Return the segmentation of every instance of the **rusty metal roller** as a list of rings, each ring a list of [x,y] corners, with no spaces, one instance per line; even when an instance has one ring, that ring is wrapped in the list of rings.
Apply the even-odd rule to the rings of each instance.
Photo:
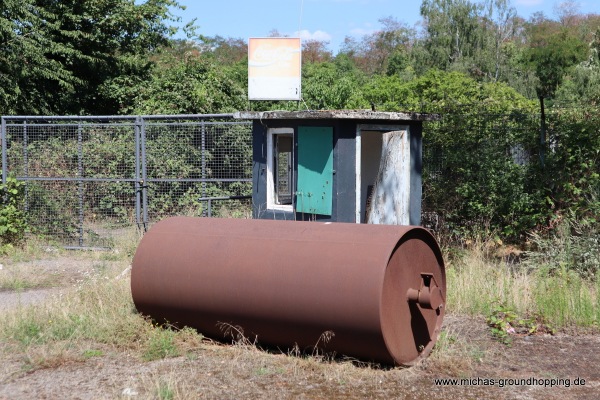
[[[430,353],[437,339],[443,319],[446,293],[445,270],[439,246],[428,231],[420,227],[308,222],[174,217],[158,223],[144,236],[133,259],[131,282],[133,300],[138,311],[157,320],[195,328],[208,337],[223,339],[223,326],[242,327],[245,336],[260,343],[285,349],[298,345],[302,349],[310,349],[317,345],[324,351],[387,364],[409,365]]]

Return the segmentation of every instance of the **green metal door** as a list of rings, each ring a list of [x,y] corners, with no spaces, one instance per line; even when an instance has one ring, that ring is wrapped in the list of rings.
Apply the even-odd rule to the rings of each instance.
[[[313,214],[332,215],[333,154],[333,127],[298,127],[298,175],[296,205],[296,211]]]

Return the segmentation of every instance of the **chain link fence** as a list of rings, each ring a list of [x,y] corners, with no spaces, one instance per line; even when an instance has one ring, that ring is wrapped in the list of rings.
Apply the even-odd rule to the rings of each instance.
[[[252,153],[251,122],[235,121],[230,114],[210,115],[71,117],[2,117],[2,177],[14,176],[25,184],[24,207],[32,233],[68,247],[110,247],[115,234],[136,225],[142,229],[165,217],[174,215],[251,217]],[[466,227],[485,225],[506,231],[508,236],[537,222],[533,206],[543,201],[545,194],[540,188],[540,162],[539,115],[467,113],[443,113],[441,120],[424,123],[423,154],[423,224],[435,230],[459,230]],[[556,129],[548,129],[549,155],[554,155]]]
[[[233,120],[230,114],[216,115],[69,117],[2,117],[2,177],[13,176],[25,183],[24,206],[32,233],[69,247],[110,247],[114,236],[133,225],[146,230],[151,223],[171,215],[204,215],[249,217],[251,213],[251,183],[252,159],[251,123]],[[235,201],[223,201],[234,197]]]
[[[516,219],[526,218],[535,212],[532,205],[539,203],[540,153],[539,114],[525,114],[445,113],[439,121],[425,122],[423,129],[423,189],[422,224],[434,230],[455,233],[478,227],[488,227],[512,236],[529,222]]]

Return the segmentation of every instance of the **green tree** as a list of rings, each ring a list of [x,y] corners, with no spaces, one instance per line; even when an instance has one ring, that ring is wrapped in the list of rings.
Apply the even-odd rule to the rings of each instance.
[[[494,113],[533,112],[532,103],[506,84],[479,82],[463,73],[457,72],[449,72],[432,69],[422,76],[409,81],[404,81],[395,76],[378,76],[365,85],[363,92],[366,100],[377,105],[383,110],[392,111],[421,111],[441,113],[460,113],[483,112]]]
[[[219,66],[223,73],[231,79],[238,86],[246,90],[248,79],[248,44],[246,40],[239,38],[224,38],[220,36],[204,38],[199,45],[193,42],[186,42],[196,46],[196,49],[190,49],[184,54],[194,54],[211,59],[215,64]],[[178,49],[181,45],[175,42],[174,50],[181,54],[181,49]]]
[[[482,44],[482,34],[479,23],[481,6],[468,0],[423,0],[420,11],[425,23],[427,35],[425,41],[425,47],[429,54],[429,62],[430,66],[445,70],[454,64],[464,63],[474,56]]]
[[[566,27],[556,22],[545,19],[541,14],[528,26],[530,43],[527,52],[527,59],[538,80],[536,90],[540,105],[541,117],[540,140],[541,145],[540,158],[543,166],[545,159],[545,153],[547,130],[545,106],[545,99],[554,97],[555,91],[569,70],[585,58],[585,44]]]
[[[311,39],[312,40],[302,41],[302,64],[311,63],[322,62],[327,61],[331,61],[332,57],[332,53],[327,47],[330,42]]]
[[[132,0],[69,0],[65,1],[49,0],[5,0],[3,4],[0,20],[0,90],[2,113],[39,114],[95,114],[114,113],[118,108],[111,98],[102,97],[102,87],[118,77],[122,81],[144,79],[150,65],[149,54],[159,46],[167,44],[170,35],[175,30],[165,23],[172,18],[169,8],[178,6],[175,0],[149,0],[139,3]]]
[[[114,113],[119,107],[111,99],[99,95],[99,89],[116,77],[142,78],[147,74],[149,66],[148,55],[159,47],[168,44],[169,36],[175,32],[175,28],[168,26],[166,22],[173,19],[168,7],[178,7],[177,1],[171,0],[148,0],[139,3],[131,0],[69,0],[65,1],[49,0],[36,0],[38,6],[54,14],[58,28],[50,33],[52,41],[68,46],[76,52],[77,57],[56,57],[77,79],[74,95],[63,106],[65,113],[82,113],[101,114]]]
[[[527,60],[539,81],[536,89],[539,98],[553,97],[555,91],[570,68],[583,61],[586,55],[586,48],[585,43],[567,28],[554,21],[542,19],[543,20],[530,23],[528,27],[529,35],[529,47],[527,53]]]
[[[219,113],[231,112],[244,108],[247,96],[245,88],[236,81],[231,69],[221,67],[209,57],[205,57],[198,51],[186,52],[181,59],[176,53],[165,51],[159,55],[147,81],[141,81],[135,86],[127,88],[122,85],[115,85],[115,89],[124,88],[125,92],[120,96],[131,101],[122,108],[123,113],[150,114],[174,114]]]
[[[597,106],[600,105],[600,27],[596,32],[588,47],[588,59],[582,62],[573,69],[570,74],[563,79],[556,92],[555,97],[558,103],[562,103]]]
[[[66,45],[53,41],[50,32],[59,29],[54,15],[38,5],[32,0],[4,0],[2,4],[2,12],[0,12],[0,114],[17,114],[24,113],[37,114],[54,112],[62,96],[73,93],[75,87],[79,82],[73,74],[58,58],[80,56]]]
[[[213,37],[202,37],[200,44],[196,44],[196,47],[201,50],[203,54],[212,56],[217,63],[224,65],[233,65],[242,62],[247,64],[248,50],[247,40],[239,38],[225,38],[218,35]],[[181,43],[176,46],[181,46]],[[193,44],[195,42],[189,42]]]
[[[571,104],[597,106],[600,102],[600,14],[577,14],[577,3],[570,1],[562,3],[560,11],[560,20],[561,24],[584,43],[587,44],[587,58],[569,70],[559,85],[555,94],[555,99],[559,102]]]
[[[368,103],[374,105],[379,111],[398,111],[405,110],[409,108],[414,109],[418,109],[418,99],[413,98],[407,83],[402,80],[398,75],[378,75],[373,77],[363,88],[363,94]]]
[[[510,0],[487,0],[484,4],[482,21],[484,32],[484,59],[482,63],[488,64],[483,68],[489,78],[494,81],[503,80],[503,75],[509,73],[507,70],[508,59],[511,54],[509,48],[509,44],[513,43],[516,37],[519,24],[515,8],[510,6]]]
[[[400,22],[390,15],[389,17],[379,19],[382,28],[371,34],[365,35],[358,41],[350,37],[346,37],[340,53],[344,54],[348,57],[364,72],[369,75],[380,74],[387,74],[389,75],[401,72],[407,67],[410,61],[410,48],[415,41],[416,34],[414,30],[410,28],[405,24]]]
[[[306,106],[310,109],[336,109],[353,108],[352,104],[361,103],[358,83],[354,76],[346,74],[341,74],[335,63],[329,62],[320,62],[322,63],[307,64],[303,66],[302,77],[303,81],[302,96]]]

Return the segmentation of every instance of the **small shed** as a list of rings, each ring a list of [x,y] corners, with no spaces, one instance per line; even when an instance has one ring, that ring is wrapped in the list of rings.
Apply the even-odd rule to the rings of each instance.
[[[368,110],[335,110],[331,111],[298,111],[238,112],[234,116],[239,119],[252,120],[253,150],[253,219],[308,220],[360,223],[367,222],[369,205],[374,202],[389,202],[385,208],[388,220],[374,222],[407,225],[420,225],[421,203],[422,137],[422,122],[436,117],[428,114],[372,111]],[[385,154],[386,141],[390,141],[391,133],[396,141],[391,162]]]

